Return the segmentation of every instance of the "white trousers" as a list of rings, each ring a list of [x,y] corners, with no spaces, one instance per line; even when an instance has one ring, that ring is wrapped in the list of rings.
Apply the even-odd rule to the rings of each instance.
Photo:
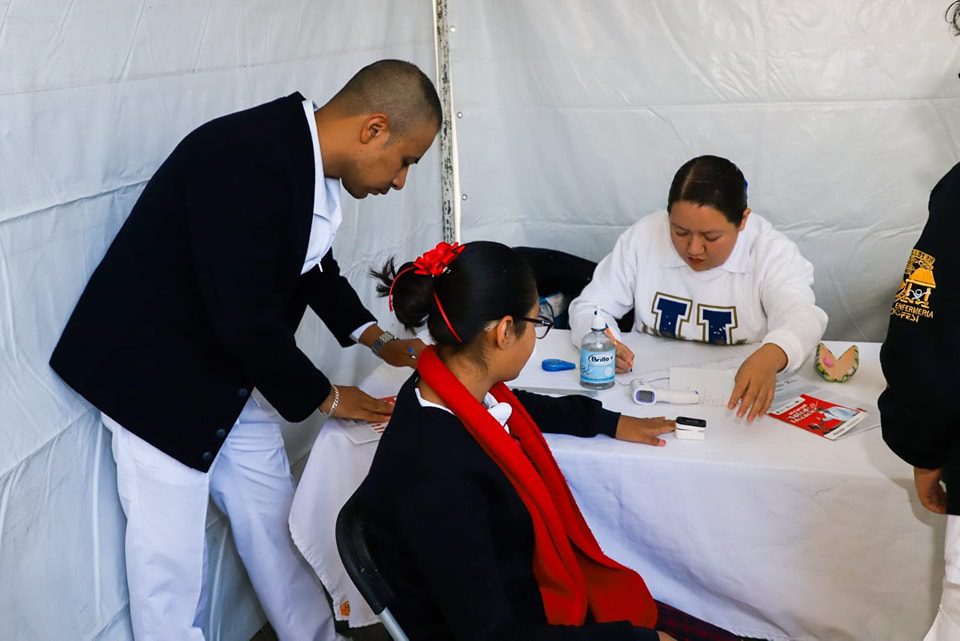
[[[947,520],[945,542],[945,572],[941,600],[937,617],[923,641],[960,641],[960,516],[948,515]]]
[[[236,546],[264,612],[281,641],[331,641],[338,638],[334,630],[332,612],[318,581],[293,544],[287,525],[294,488],[277,416],[260,408],[250,401],[226,439],[208,474],[183,465],[104,416],[104,423],[113,433],[112,447],[117,466],[119,495],[127,520],[125,547],[131,618],[135,641],[204,641],[201,629],[207,610],[205,528],[209,497],[229,519]]]

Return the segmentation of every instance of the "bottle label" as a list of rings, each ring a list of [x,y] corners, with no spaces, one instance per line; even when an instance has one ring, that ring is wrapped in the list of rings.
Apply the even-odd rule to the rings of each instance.
[[[615,349],[600,351],[593,351],[582,349],[580,360],[580,373],[582,381],[591,384],[603,384],[608,383],[614,380],[615,372],[616,354]]]

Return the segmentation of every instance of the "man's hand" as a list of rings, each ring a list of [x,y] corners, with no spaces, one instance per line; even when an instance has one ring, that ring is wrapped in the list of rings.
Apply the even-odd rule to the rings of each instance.
[[[340,400],[332,416],[347,419],[358,419],[373,422],[379,422],[388,420],[393,410],[393,404],[382,401],[367,394],[356,387],[337,386],[340,393]],[[335,393],[332,389],[328,396],[320,406],[319,410],[327,415],[335,397]]]
[[[621,415],[616,428],[615,439],[657,446],[665,446],[667,442],[659,438],[661,434],[674,431],[675,427],[675,421],[666,419],[665,417],[641,418],[625,415]]]
[[[416,368],[416,358],[426,346],[420,339],[400,339],[392,340],[386,343],[381,350],[380,354],[382,359],[389,364],[398,367],[408,366],[406,367]]]
[[[787,365],[787,356],[781,348],[771,343],[766,343],[756,350],[742,363],[735,376],[735,385],[726,409],[733,410],[738,404],[737,417],[747,416],[747,420],[752,422],[756,417],[766,413],[774,397],[777,373]]]
[[[676,641],[676,639],[670,635],[665,632],[659,631],[657,632],[659,639],[659,641]]]
[[[946,492],[941,484],[942,472],[942,468],[933,469],[915,468],[914,469],[915,483],[920,501],[924,507],[935,513],[942,514],[946,514]]]
[[[621,374],[632,370],[634,359],[634,354],[626,345],[619,341],[615,341],[616,351],[616,373]]]

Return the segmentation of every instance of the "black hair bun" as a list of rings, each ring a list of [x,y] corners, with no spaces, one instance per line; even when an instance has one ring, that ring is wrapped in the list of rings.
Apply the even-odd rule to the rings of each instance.
[[[392,304],[398,320],[411,331],[423,326],[433,304],[434,278],[428,275],[416,274],[413,269],[414,264],[410,262],[404,263],[398,270],[395,265],[395,257],[390,257],[381,270],[370,270],[370,275],[379,281],[376,286],[377,294],[382,297],[390,296],[392,286]]]

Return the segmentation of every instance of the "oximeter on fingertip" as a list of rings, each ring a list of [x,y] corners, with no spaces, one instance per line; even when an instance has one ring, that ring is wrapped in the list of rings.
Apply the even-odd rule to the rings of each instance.
[[[656,388],[646,385],[641,380],[634,380],[631,384],[631,396],[634,402],[641,405],[647,405],[659,402],[663,403],[680,404],[699,404],[700,400],[699,392],[695,390],[673,390]]]
[[[704,440],[706,431],[706,420],[700,419],[678,416],[675,420],[675,438],[682,440]]]

